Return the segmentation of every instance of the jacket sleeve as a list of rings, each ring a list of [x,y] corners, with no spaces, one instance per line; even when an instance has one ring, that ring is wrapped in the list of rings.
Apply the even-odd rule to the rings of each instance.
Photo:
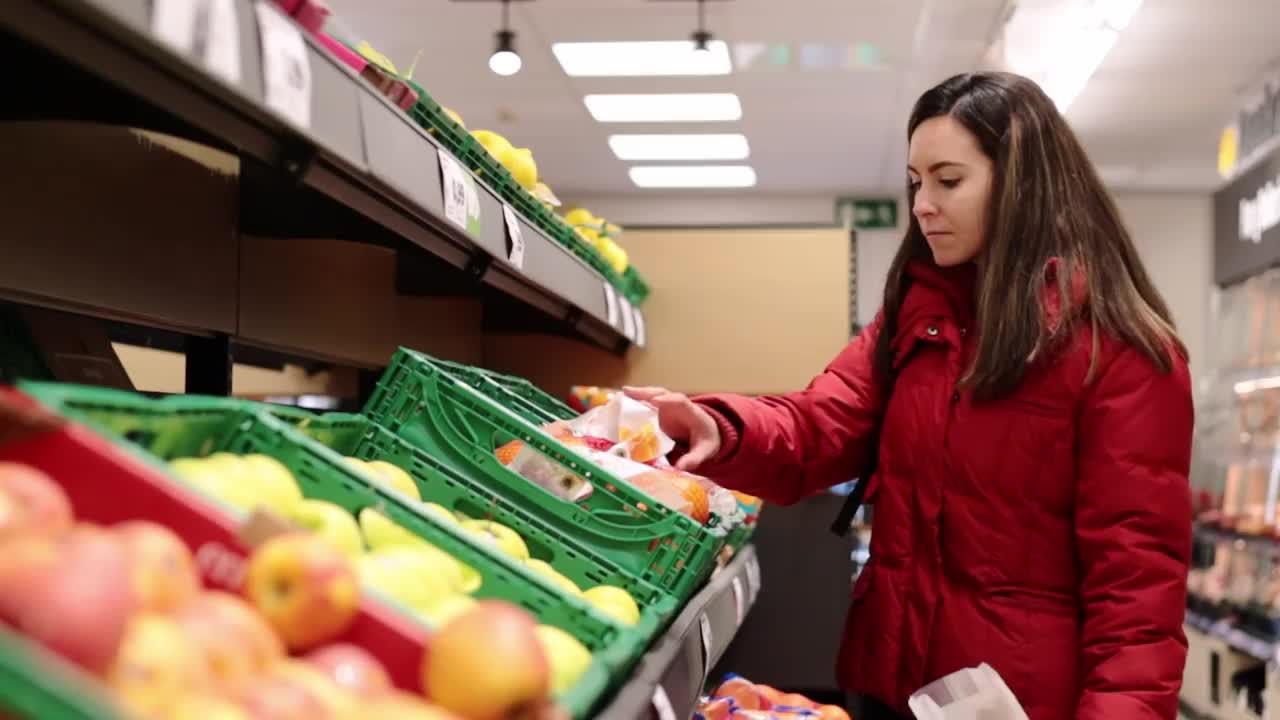
[[[873,377],[873,352],[883,319],[878,315],[805,390],[789,394],[751,398],[734,395],[716,395],[694,398],[715,418],[721,434],[721,451],[716,458],[696,469],[726,487],[753,494],[773,503],[790,504],[819,490],[852,480],[866,462],[881,411],[880,391]]]
[[[1173,371],[1163,374],[1133,349],[1124,349],[1106,366],[1087,392],[1079,415],[1075,535],[1082,582],[1083,623],[1081,656],[1083,684],[1076,720],[1175,719],[1186,653],[1183,626],[1191,542],[1191,501],[1188,479],[1194,410],[1188,368],[1176,353]]]

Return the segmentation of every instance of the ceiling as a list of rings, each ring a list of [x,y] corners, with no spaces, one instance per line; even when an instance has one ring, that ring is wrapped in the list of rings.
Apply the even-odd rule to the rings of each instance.
[[[460,112],[470,128],[492,129],[533,150],[543,176],[560,195],[639,192],[627,177],[628,164],[613,157],[606,141],[613,132],[742,132],[748,137],[759,184],[752,192],[833,194],[901,191],[905,158],[904,124],[912,103],[921,91],[951,74],[980,67],[1013,2],[1003,0],[708,0],[707,25],[717,38],[731,43],[790,43],[793,63],[786,68],[748,69],[717,77],[645,78],[570,78],[564,74],[549,48],[556,41],[688,39],[697,15],[691,0],[533,0],[513,3],[510,15],[525,68],[513,77],[498,77],[486,67],[500,19],[499,3],[473,0],[328,0],[347,34],[368,40],[404,70],[421,50],[415,76],[440,102]],[[1280,2],[1275,0],[1148,0],[1067,114],[1105,176],[1119,188],[1210,190],[1219,183],[1215,170],[1217,137],[1251,87],[1279,57]],[[739,123],[647,126],[599,125],[585,111],[583,95],[599,92],[710,92],[731,91],[742,97],[743,117]],[[807,43],[871,43],[880,51],[875,66],[800,68],[801,47]],[[1025,6],[1050,0],[1021,0]]]

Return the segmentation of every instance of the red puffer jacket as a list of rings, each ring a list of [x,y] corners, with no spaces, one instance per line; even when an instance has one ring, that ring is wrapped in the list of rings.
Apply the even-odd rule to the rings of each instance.
[[[715,416],[722,432],[722,453],[701,471],[726,485],[784,504],[851,478],[865,462],[874,425],[883,421],[878,467],[867,494],[875,509],[870,562],[855,584],[837,671],[843,687],[875,697],[905,712],[908,695],[938,677],[985,661],[999,671],[1034,720],[1174,719],[1187,645],[1182,629],[1190,548],[1191,508],[1188,480],[1193,412],[1188,370],[1180,357],[1171,373],[1161,373],[1138,352],[1109,338],[1099,338],[1094,380],[1086,384],[1093,337],[1084,328],[1060,355],[1032,366],[1020,388],[1008,398],[976,405],[956,384],[972,351],[972,268],[945,271],[921,262],[910,268],[913,283],[902,309],[894,348],[898,377],[883,414],[881,390],[873,380],[872,354],[881,322],[875,321],[803,392],[776,397],[709,396],[696,399]]]

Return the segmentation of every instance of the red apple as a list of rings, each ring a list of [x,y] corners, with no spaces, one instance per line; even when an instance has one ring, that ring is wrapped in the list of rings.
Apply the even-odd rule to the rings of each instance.
[[[434,635],[422,669],[424,692],[431,701],[470,720],[499,720],[531,710],[545,703],[550,691],[550,667],[537,634],[537,623],[529,613],[514,605],[499,601],[483,601],[448,623]]]
[[[284,654],[282,643],[273,630],[251,605],[237,596],[222,592],[205,592],[200,594],[178,612],[175,618],[205,657],[216,685],[224,692],[236,693],[246,681],[265,672],[267,668]]]
[[[50,547],[46,546],[5,544],[5,552],[14,552],[19,559],[6,562],[0,581],[0,614],[17,629],[70,660],[95,673],[104,672],[116,653],[136,604],[129,577],[128,553],[110,533],[88,527],[78,527]]]
[[[54,480],[42,471],[27,465],[9,462],[0,462],[0,539],[19,534],[57,535],[69,529],[73,521],[73,514],[70,501],[65,492]]]
[[[303,688],[277,677],[268,675],[253,680],[236,695],[240,705],[253,720],[331,720],[321,702]]]
[[[388,691],[392,687],[388,672],[378,659],[361,647],[347,643],[340,643],[323,647],[308,654],[305,659],[339,686],[356,695],[365,698],[377,696]]]
[[[346,720],[357,717],[360,708],[357,698],[309,663],[290,658],[286,658],[273,665],[270,671],[271,676],[306,692],[324,708],[324,717],[336,720]]]
[[[107,681],[127,708],[142,717],[159,717],[166,712],[168,707],[187,694],[205,691],[209,683],[209,669],[201,652],[173,619],[165,615],[143,612],[132,617],[118,653],[107,674]]]
[[[272,538],[257,548],[250,557],[244,591],[249,600],[275,629],[291,651],[305,651],[336,638],[350,626],[358,611],[359,585],[353,566],[341,549],[321,537],[307,533],[289,533]]]
[[[458,716],[415,695],[400,691],[392,691],[373,700],[363,708],[362,720],[459,720]]]
[[[200,590],[200,580],[194,559],[185,542],[169,529],[151,522],[130,521],[113,528],[130,555],[135,593],[143,610],[163,613],[173,611],[188,603]]]

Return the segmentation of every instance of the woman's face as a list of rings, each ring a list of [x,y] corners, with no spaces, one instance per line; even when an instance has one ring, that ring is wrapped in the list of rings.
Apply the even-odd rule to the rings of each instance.
[[[981,150],[975,137],[960,123],[950,116],[938,116],[921,123],[910,138],[908,165],[909,179],[915,195],[912,211],[930,247],[936,264],[943,267],[960,265],[975,259],[985,247],[986,222],[992,183],[993,166],[991,161]]]

